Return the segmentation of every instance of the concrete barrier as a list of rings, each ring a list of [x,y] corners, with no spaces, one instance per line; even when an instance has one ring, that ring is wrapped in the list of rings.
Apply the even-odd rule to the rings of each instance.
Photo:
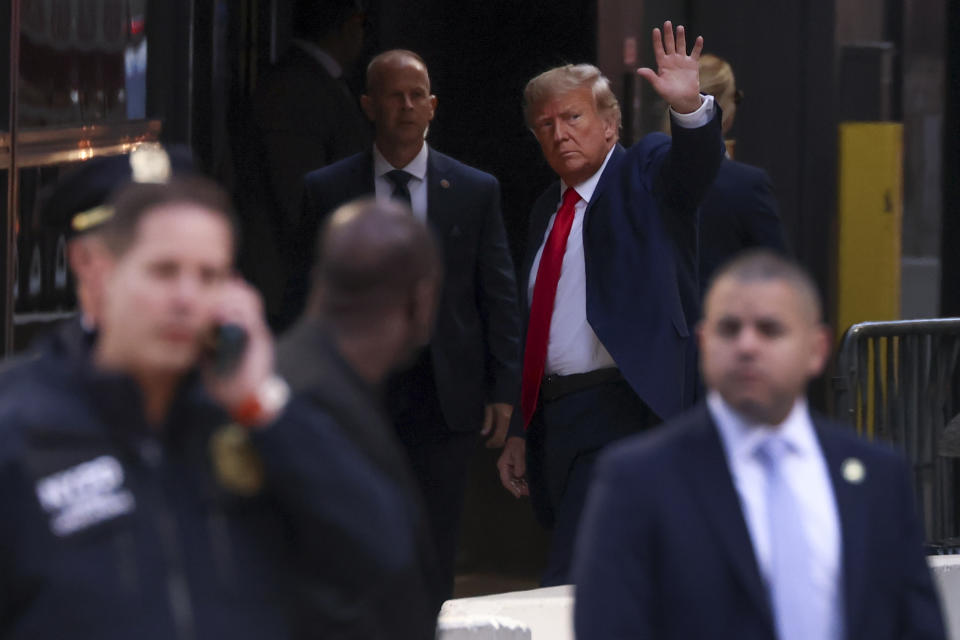
[[[465,638],[480,640],[512,640],[516,638],[529,638],[533,640],[573,640],[572,616],[573,604],[573,588],[569,586],[555,587],[452,600],[447,601],[442,607],[438,623],[438,640],[458,640]],[[506,621],[520,624],[523,628],[495,628],[490,630],[488,635],[453,635],[467,631],[466,625],[478,625],[478,621],[483,619],[503,625]],[[506,635],[515,631],[521,633],[525,631],[530,635]]]
[[[468,616],[460,616],[448,615],[443,617],[438,621],[437,640],[532,640],[532,632],[527,625],[518,621],[502,617],[472,615]]]
[[[960,555],[945,555],[943,556],[929,556],[928,560],[940,598],[949,640],[960,640]]]
[[[443,605],[438,622],[438,640],[575,640],[572,626],[573,586],[563,586],[446,601]],[[948,640],[960,640],[960,555],[930,556],[928,560],[944,613]]]

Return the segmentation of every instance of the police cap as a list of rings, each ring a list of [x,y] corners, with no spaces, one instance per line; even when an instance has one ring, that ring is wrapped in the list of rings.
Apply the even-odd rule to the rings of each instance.
[[[60,177],[45,200],[41,210],[41,219],[46,226],[65,231],[69,238],[97,229],[112,216],[112,211],[106,204],[113,192],[131,182],[167,182],[172,175],[187,175],[197,172],[188,146],[181,145],[163,146],[157,143],[143,143],[129,154],[97,157],[85,161]]]

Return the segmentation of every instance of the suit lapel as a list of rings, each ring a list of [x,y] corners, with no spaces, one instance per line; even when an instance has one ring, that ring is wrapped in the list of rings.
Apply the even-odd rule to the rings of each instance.
[[[702,404],[695,410],[701,412],[696,428],[691,432],[688,446],[691,473],[685,474],[717,538],[721,542],[730,562],[730,566],[754,603],[772,630],[773,622],[767,591],[763,582],[743,513],[741,502],[733,481],[717,428],[706,406]]]
[[[584,223],[584,233],[586,233],[587,225],[591,217],[591,213],[597,205],[603,199],[609,185],[613,180],[612,176],[617,173],[616,168],[620,163],[625,152],[624,146],[616,144],[608,162],[599,180],[585,212]]]
[[[814,419],[818,437],[827,466],[835,497],[841,533],[842,572],[844,603],[848,628],[858,619],[863,603],[863,597],[869,587],[863,583],[866,575],[865,541],[870,536],[867,529],[868,515],[865,511],[867,503],[863,498],[864,484],[847,480],[844,476],[844,466],[858,458],[843,439],[832,436],[819,420]],[[869,482],[869,468],[862,482]]]
[[[456,210],[454,206],[454,197],[455,179],[451,174],[449,165],[443,155],[430,148],[428,152],[427,173],[427,221],[436,229],[442,232],[446,231],[449,222],[448,218],[452,212]]]

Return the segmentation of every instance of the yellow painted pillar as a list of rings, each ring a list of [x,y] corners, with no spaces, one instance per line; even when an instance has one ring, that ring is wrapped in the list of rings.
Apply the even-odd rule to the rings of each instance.
[[[836,327],[838,340],[851,325],[861,322],[895,320],[900,317],[903,182],[902,173],[902,124],[886,122],[844,122],[839,127],[839,168]],[[885,385],[887,367],[896,365],[886,362],[886,353],[880,353],[881,363],[875,363],[871,350],[864,374],[868,376],[867,389]],[[874,433],[875,397],[871,392],[867,398],[858,398],[864,408],[857,418],[860,431],[872,437]],[[878,367],[881,373],[880,380],[874,379]]]
[[[885,123],[846,122],[839,125],[838,251],[837,262],[837,334],[838,338],[853,324],[866,321],[896,320],[900,318],[901,261],[901,236],[903,189],[902,164],[902,123]]]

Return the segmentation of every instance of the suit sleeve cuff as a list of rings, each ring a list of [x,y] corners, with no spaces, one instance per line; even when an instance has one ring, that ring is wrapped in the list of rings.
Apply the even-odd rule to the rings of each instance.
[[[714,115],[715,106],[714,97],[711,95],[703,95],[703,102],[697,110],[688,114],[681,114],[675,111],[671,107],[669,110],[672,122],[676,125],[681,127],[690,129],[702,127],[711,121]]]
[[[526,437],[526,429],[523,423],[522,412],[521,407],[518,401],[512,414],[508,429],[508,437],[519,437],[525,439]]]

